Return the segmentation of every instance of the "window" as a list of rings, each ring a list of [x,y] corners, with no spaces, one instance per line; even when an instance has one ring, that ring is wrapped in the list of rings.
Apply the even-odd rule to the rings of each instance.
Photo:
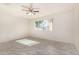
[[[41,30],[52,31],[52,21],[48,20],[36,20],[35,23],[35,29],[37,30]]]

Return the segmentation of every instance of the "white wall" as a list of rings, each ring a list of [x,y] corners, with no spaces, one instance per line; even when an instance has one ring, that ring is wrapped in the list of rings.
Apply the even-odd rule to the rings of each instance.
[[[30,24],[31,29],[30,32],[30,36],[44,39],[53,40],[64,42],[71,43],[73,43],[72,36],[72,19],[73,15],[72,17],[73,13],[72,15],[72,10],[68,11],[66,11],[54,14],[52,16],[54,20],[53,21],[53,31],[52,32],[44,31],[39,31],[34,29],[34,25],[33,24],[34,20],[31,20],[31,26]]]
[[[76,46],[79,52],[79,4],[76,4],[75,7],[73,17],[74,15],[73,24],[73,37],[74,43]]]
[[[28,23],[27,19],[25,19],[19,16],[16,16],[11,13],[8,12],[12,10],[9,9],[4,7],[6,6],[4,6],[0,5],[0,42],[3,42],[11,40],[20,38],[27,37],[28,33]]]
[[[31,20],[25,19],[27,18],[20,17],[20,14],[18,10],[17,11],[12,9],[14,9],[13,7],[11,10],[8,8],[6,8],[0,5],[0,42],[4,42],[10,40],[21,38],[29,36],[40,38],[44,39],[53,40],[64,42],[71,43],[73,43],[73,41],[72,37],[73,39],[72,34],[73,26],[72,22],[73,18],[73,11],[71,10],[67,11],[69,10],[66,11],[66,10],[63,12],[59,12],[50,16],[54,17],[52,18],[54,19],[53,24],[53,31],[52,32],[46,31],[39,31],[35,30],[33,24],[34,20],[33,19]]]

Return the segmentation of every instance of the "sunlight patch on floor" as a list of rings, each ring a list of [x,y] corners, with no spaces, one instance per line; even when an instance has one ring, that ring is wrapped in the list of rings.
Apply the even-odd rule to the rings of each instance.
[[[39,42],[28,39],[19,39],[21,40],[16,40],[16,42],[24,45],[31,46],[41,43]]]

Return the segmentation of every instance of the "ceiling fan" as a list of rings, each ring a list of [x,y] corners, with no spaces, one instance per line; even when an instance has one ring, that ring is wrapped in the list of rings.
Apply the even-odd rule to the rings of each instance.
[[[29,6],[30,7],[23,5],[22,4],[23,9],[21,9],[27,13],[25,14],[32,15],[37,15],[35,14],[39,13],[39,8],[33,8],[33,4],[31,2]]]

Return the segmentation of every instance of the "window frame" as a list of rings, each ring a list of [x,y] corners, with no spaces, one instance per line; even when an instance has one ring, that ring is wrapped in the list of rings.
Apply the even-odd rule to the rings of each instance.
[[[40,31],[53,31],[53,19],[38,19],[34,20],[34,29]],[[35,22],[37,21],[41,21],[39,20],[47,20],[48,22],[48,29],[44,30],[45,29],[41,29],[37,27],[36,26]]]

